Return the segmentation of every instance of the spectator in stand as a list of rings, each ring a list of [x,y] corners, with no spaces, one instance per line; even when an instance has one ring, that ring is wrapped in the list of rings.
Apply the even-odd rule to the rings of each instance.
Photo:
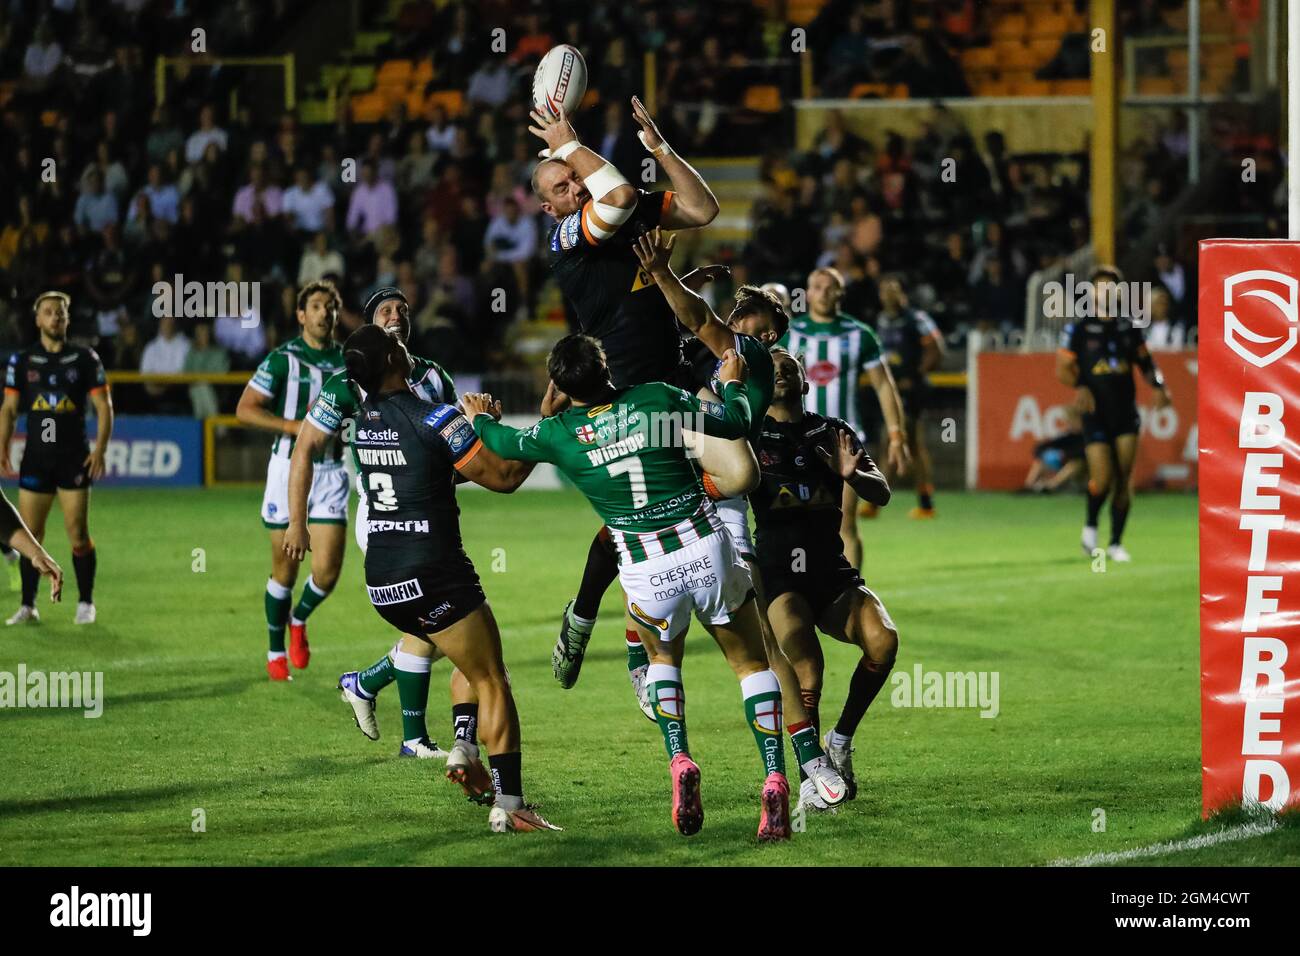
[[[102,172],[97,168],[91,168],[86,172],[85,185],[76,203],[74,214],[74,221],[83,236],[102,232],[110,226],[114,226],[118,223],[120,214],[117,199],[105,189]]]
[[[43,220],[37,220],[34,216],[32,198],[24,193],[19,196],[17,203],[17,221],[6,223],[0,235],[0,270],[8,269],[18,250],[24,236],[31,234],[38,246],[43,246],[49,235],[49,224]]]
[[[297,272],[297,285],[301,287],[330,275],[341,277],[346,274],[345,260],[339,251],[330,248],[328,234],[324,231],[319,231],[312,237],[311,244],[302,254]]]
[[[253,369],[267,353],[267,336],[263,321],[262,304],[260,300],[242,316],[226,315],[218,317],[214,324],[214,337],[218,344],[228,350],[232,366],[241,370]],[[238,283],[243,281],[244,272],[242,264],[238,260],[228,263],[225,281]]]
[[[32,40],[25,52],[23,60],[23,91],[35,94],[43,93],[58,81],[65,59],[64,52],[47,20],[42,20],[38,25]]]
[[[505,267],[512,276],[518,295],[518,305],[525,310],[533,305],[530,266],[537,248],[537,226],[535,218],[523,216],[518,202],[512,196],[504,201],[502,212],[490,220],[483,241],[486,258],[484,269],[491,277],[498,273],[499,267]]]
[[[92,170],[98,170],[105,189],[112,194],[119,203],[124,201],[129,189],[129,177],[123,164],[111,155],[109,144],[101,140],[96,147],[96,160],[88,165],[81,178],[80,187],[84,190],[88,182],[88,176]]]
[[[1158,247],[1154,263],[1155,272],[1160,282],[1171,298],[1173,311],[1177,314],[1181,313],[1187,290],[1185,271],[1182,265],[1175,260],[1165,244]]]
[[[994,255],[984,260],[984,274],[971,291],[971,313],[977,328],[983,331],[1006,331],[1023,326],[1023,316],[1024,290],[1009,280],[1005,274],[1002,260]]]
[[[125,312],[124,305],[134,291],[136,274],[130,258],[122,246],[118,226],[111,224],[102,231],[102,246],[87,263],[85,276],[86,288],[96,313],[96,322],[99,335],[105,339],[116,335],[121,317]]]
[[[154,217],[149,198],[142,190],[137,193],[128,212],[127,220],[123,230],[123,238],[128,247],[135,251],[148,242],[154,221]]]
[[[361,181],[355,185],[349,203],[346,224],[347,230],[362,240],[372,241],[381,230],[395,226],[397,222],[397,196],[392,183],[378,178],[377,168],[373,162],[367,159],[361,164]]]
[[[301,234],[315,234],[324,228],[326,212],[335,205],[334,195],[326,184],[318,179],[313,182],[311,170],[306,166],[301,164],[295,170],[294,184],[282,195],[281,208],[289,227],[295,232]]]
[[[170,109],[165,104],[159,104],[154,110],[145,147],[146,157],[151,164],[164,164],[173,152],[180,153],[185,147],[185,138],[183,132],[173,121]]]
[[[425,134],[429,149],[436,154],[441,154],[450,150],[455,141],[456,129],[455,125],[449,121],[446,108],[440,104],[434,104],[430,110],[430,122]]]
[[[185,158],[188,163],[195,164],[203,160],[210,144],[214,144],[223,152],[227,149],[228,139],[226,131],[215,124],[215,112],[211,104],[205,104],[200,111],[198,130],[190,135],[185,144]]]
[[[184,369],[186,356],[190,347],[188,339],[179,332],[177,321],[172,315],[164,315],[159,319],[158,334],[144,347],[139,371],[151,374],[180,374]],[[174,406],[178,388],[172,385],[147,384],[144,389],[154,399],[155,404],[169,409]]]
[[[268,182],[265,168],[261,165],[253,165],[249,171],[249,182],[236,193],[232,209],[232,227],[241,228],[253,222],[255,218],[255,211],[259,206],[262,213],[268,220],[282,214],[282,193],[278,186]]]
[[[1186,330],[1181,322],[1174,316],[1172,308],[1172,297],[1167,289],[1157,287],[1152,290],[1150,305],[1151,311],[1150,324],[1145,333],[1145,341],[1149,348],[1156,350],[1175,350],[1184,348],[1186,341]]]
[[[199,320],[194,327],[194,340],[184,358],[183,371],[189,373],[223,373],[230,371],[230,357],[227,351],[214,341],[212,324],[206,320]],[[201,419],[217,415],[220,411],[215,387],[209,383],[199,383],[189,386],[189,395],[193,417]]]
[[[467,108],[471,111],[483,109],[498,109],[506,103],[512,91],[513,73],[509,64],[500,56],[493,56],[485,59],[481,66],[471,75],[466,95]]]
[[[163,177],[162,164],[152,162],[148,168],[146,184],[136,193],[128,218],[136,214],[137,202],[140,196],[145,196],[148,200],[150,211],[154,217],[174,224],[178,221],[180,197],[178,188],[172,183],[166,182]]]
[[[450,241],[456,250],[460,266],[464,274],[471,275],[478,273],[483,264],[485,257],[484,245],[488,222],[479,199],[475,194],[466,194],[461,197],[461,211],[456,223],[451,232]]]
[[[396,173],[396,186],[399,194],[404,198],[423,194],[435,181],[435,167],[438,160],[438,155],[426,148],[426,138],[418,131],[414,131],[409,135],[406,155],[398,162]]]

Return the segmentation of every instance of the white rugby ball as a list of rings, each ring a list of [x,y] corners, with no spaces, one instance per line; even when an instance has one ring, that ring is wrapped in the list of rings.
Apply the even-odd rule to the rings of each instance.
[[[586,94],[588,77],[587,67],[581,54],[573,45],[564,44],[553,47],[543,56],[536,69],[533,81],[532,94],[534,108],[543,115],[558,116],[561,108],[570,116],[576,112]]]

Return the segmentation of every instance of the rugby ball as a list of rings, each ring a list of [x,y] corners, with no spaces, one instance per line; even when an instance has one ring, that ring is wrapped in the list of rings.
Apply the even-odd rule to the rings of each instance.
[[[534,108],[543,115],[558,116],[561,108],[571,116],[577,111],[586,93],[588,78],[587,67],[581,54],[573,45],[564,44],[553,47],[543,56],[536,69],[533,81],[532,94]]]

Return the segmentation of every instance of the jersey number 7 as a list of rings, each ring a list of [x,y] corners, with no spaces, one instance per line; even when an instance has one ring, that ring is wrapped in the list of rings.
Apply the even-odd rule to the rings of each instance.
[[[639,510],[648,504],[648,495],[643,467],[638,457],[634,456],[611,463],[606,466],[611,477],[626,474],[629,478],[633,509]]]

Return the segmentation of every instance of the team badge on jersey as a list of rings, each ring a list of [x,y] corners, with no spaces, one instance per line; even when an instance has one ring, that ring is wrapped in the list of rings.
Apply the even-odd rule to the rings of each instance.
[[[720,420],[725,418],[725,408],[723,404],[709,401],[700,401],[700,407],[702,413]]]
[[[581,444],[588,445],[596,443],[596,433],[594,428],[589,424],[585,424],[574,429],[578,440]]]

